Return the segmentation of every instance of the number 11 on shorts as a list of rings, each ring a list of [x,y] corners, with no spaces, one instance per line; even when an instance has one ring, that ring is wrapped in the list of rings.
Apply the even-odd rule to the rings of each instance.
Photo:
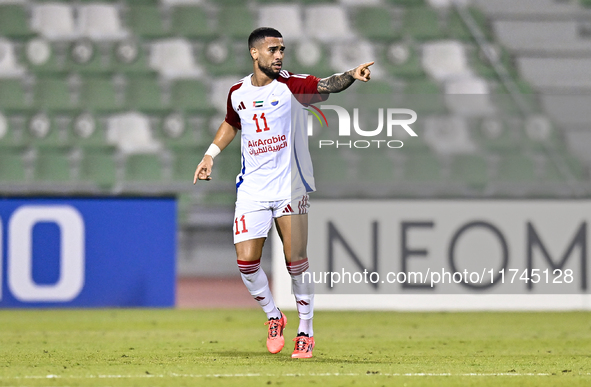
[[[245,220],[245,216],[243,215],[239,218],[241,219],[235,218],[235,235],[239,235],[240,233],[244,233],[249,231],[246,228]],[[243,223],[242,224],[242,231],[239,231],[239,222]]]

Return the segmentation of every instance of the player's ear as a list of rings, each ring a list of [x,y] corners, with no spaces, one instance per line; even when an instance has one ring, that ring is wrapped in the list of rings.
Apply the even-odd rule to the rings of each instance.
[[[253,47],[250,49],[250,53],[253,60],[257,60],[258,58],[258,50],[254,47]]]

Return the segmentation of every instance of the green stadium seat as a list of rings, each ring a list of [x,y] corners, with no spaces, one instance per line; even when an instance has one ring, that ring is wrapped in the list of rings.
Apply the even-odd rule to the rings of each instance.
[[[85,77],[83,82],[82,89],[81,107],[87,110],[106,111],[113,111],[121,108],[121,104],[117,94],[113,80],[111,76],[99,77],[94,76],[92,77]]]
[[[58,110],[65,111],[70,110],[75,107],[69,88],[67,79],[63,78],[49,77],[38,77],[35,86],[35,106],[40,109],[49,110]]]
[[[485,158],[479,155],[456,155],[451,162],[451,179],[455,182],[462,182],[473,188],[483,188],[487,184],[489,179],[487,162]]]
[[[469,29],[464,22],[455,8],[449,15],[447,26],[448,37],[459,40],[470,41],[474,39]],[[484,35],[487,41],[491,41],[492,37],[490,29],[488,27],[486,17],[482,12],[474,8],[469,8],[468,11],[477,24],[480,30]]]
[[[0,36],[11,38],[27,38],[33,36],[34,32],[29,29],[29,19],[26,8],[22,5],[12,4],[2,4],[0,7]]]
[[[393,46],[387,45],[378,48],[377,52],[379,63],[391,74],[397,77],[405,79],[408,78],[418,78],[425,77],[425,75],[415,48],[409,45],[400,44],[399,47],[394,48]],[[396,63],[389,52],[391,50],[404,50],[408,50],[408,58],[401,63]]]
[[[113,63],[113,67],[116,72],[127,74],[144,74],[155,73],[155,71],[150,68],[148,55],[144,46],[138,42],[132,41],[124,41],[113,46],[114,56]]]
[[[178,148],[182,150],[195,148],[196,146],[207,145],[211,143],[213,136],[207,132],[203,130],[206,121],[204,117],[188,116],[184,116],[180,114],[173,113],[161,119],[155,134],[158,140],[162,143],[169,149],[173,150],[175,153]]]
[[[446,111],[443,95],[438,85],[428,78],[418,78],[416,79],[410,79],[404,90],[404,107],[414,110],[419,114],[440,114]]]
[[[388,150],[384,150],[378,151],[374,149],[369,149],[365,150],[360,150],[361,158],[359,162],[358,179],[360,181],[367,181],[382,184],[386,184],[394,182],[396,179],[394,164],[393,160],[389,157]]]
[[[343,157],[343,153],[333,149],[329,151],[323,152],[319,152],[313,156],[314,175],[316,180],[319,182],[336,183],[342,183],[347,182],[351,174],[348,161]]]
[[[230,7],[225,7],[220,9],[219,14],[219,18],[217,31],[217,35],[227,36],[242,39],[246,39],[257,26],[254,16],[247,7],[232,6]]]
[[[172,9],[172,31],[175,36],[184,36],[190,38],[211,38],[216,36],[214,28],[210,27],[210,16],[204,8],[196,6],[177,6]]]
[[[21,51],[20,59],[21,63],[26,64],[28,69],[35,74],[63,74],[67,71],[66,66],[66,60],[68,53],[68,42],[50,42],[39,39],[33,39],[28,41]]]
[[[15,79],[0,79],[0,106],[4,111],[17,110],[25,110],[32,106],[28,103],[24,85],[22,81]]]
[[[240,150],[236,149],[226,149],[220,156],[215,159],[216,163],[212,172],[212,178],[221,181],[234,183],[236,177],[240,172],[242,165]]]
[[[201,56],[203,57],[202,63],[206,69],[207,73],[216,76],[232,74],[232,75],[252,72],[252,59],[244,41],[237,45],[232,42],[215,41],[210,43],[204,47],[204,51]],[[217,50],[228,53],[226,56],[220,55],[218,59],[208,51],[215,51]]]
[[[319,57],[317,63],[307,63],[294,52],[290,51],[289,55],[293,56],[294,62],[293,66],[290,66],[289,71],[302,74],[312,74],[319,77],[327,77],[335,73],[330,64],[330,56],[329,51],[321,42],[315,42],[313,43],[319,45]],[[306,58],[308,56],[304,51],[301,55]],[[299,47],[292,51],[299,51]]]
[[[117,166],[113,150],[106,148],[101,149],[85,149],[80,164],[80,180],[93,182],[97,185],[104,188],[112,187],[117,182]]]
[[[69,145],[68,138],[68,132],[59,124],[56,116],[43,114],[36,114],[28,117],[26,124],[26,128],[24,128],[22,135],[27,144],[40,148],[57,148],[61,149]]]
[[[498,179],[503,181],[518,182],[527,182],[536,180],[535,166],[533,160],[529,156],[521,154],[501,154],[498,172]]]
[[[579,181],[586,180],[585,169],[580,160],[570,155],[562,153],[564,154],[557,154],[558,162],[562,161],[566,169],[564,173],[561,167],[560,170],[553,158],[549,154],[546,158],[544,167],[543,181],[566,181],[567,176],[565,173],[569,173],[575,179]]]
[[[86,41],[82,42],[75,42],[70,45],[68,52],[67,70],[71,72],[81,73],[83,74],[90,73],[94,74],[99,73],[109,73],[113,70],[110,56],[112,50],[107,50],[106,53],[101,51],[103,50],[99,45]],[[108,55],[105,60],[105,54]]]
[[[159,182],[162,178],[162,162],[159,154],[133,154],[127,156],[125,162],[125,177],[126,181],[141,182],[148,182],[152,183]]]
[[[146,111],[161,111],[166,109],[161,94],[161,88],[156,77],[137,77],[128,77],[126,105],[128,109],[134,109]]]
[[[0,181],[4,183],[7,182],[21,182],[26,180],[26,170],[23,156],[20,150],[16,149],[8,150],[10,149],[3,149],[0,152]]]
[[[207,193],[203,199],[203,204],[207,206],[211,206],[231,208],[234,204],[236,200],[236,194],[234,190],[231,191],[223,192]]]
[[[198,80],[177,80],[171,84],[172,106],[174,109],[186,111],[209,111],[212,109],[210,101],[210,94],[206,85],[202,82]]]
[[[52,182],[65,182],[71,180],[71,167],[67,152],[63,149],[38,149],[37,156],[35,161],[34,176],[35,181]]]
[[[411,6],[406,8],[406,11],[403,17],[404,23],[403,32],[408,35],[419,41],[436,39],[440,39],[445,36],[445,35],[440,25],[437,11],[428,6]]]
[[[21,149],[26,146],[26,139],[23,135],[22,128],[15,127],[11,122],[9,118],[5,116],[6,124],[6,131],[2,137],[0,137],[0,153],[6,150],[17,150]]]
[[[89,113],[82,113],[73,117],[73,122],[68,128],[70,132],[68,136],[69,141],[72,146],[79,147],[84,149],[107,152],[114,150],[114,145],[108,143],[106,136],[106,130],[103,121],[100,116],[94,116]]]
[[[173,153],[174,160],[173,165],[173,180],[181,182],[192,182],[196,168],[203,156],[206,150],[206,147],[193,147],[189,148],[176,148]],[[218,167],[217,158],[213,169],[217,171]]]
[[[365,37],[372,40],[383,40],[390,41],[400,37],[401,31],[394,25],[392,15],[388,8],[378,7],[365,7],[357,9],[355,15],[354,24],[358,32]]]
[[[439,159],[430,152],[418,153],[412,153],[408,155],[405,165],[405,180],[409,181],[426,182],[431,181],[435,182],[441,180],[441,164]]]
[[[129,9],[127,19],[127,24],[135,35],[150,39],[166,37],[170,35],[163,22],[163,16],[157,4],[138,4],[135,2],[128,2]]]

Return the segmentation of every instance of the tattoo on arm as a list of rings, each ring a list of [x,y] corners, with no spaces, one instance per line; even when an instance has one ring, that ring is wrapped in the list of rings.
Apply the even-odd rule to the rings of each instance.
[[[335,74],[329,77],[321,79],[318,83],[317,89],[319,93],[325,94],[330,93],[337,93],[346,89],[356,80],[353,76],[354,69],[340,74]]]

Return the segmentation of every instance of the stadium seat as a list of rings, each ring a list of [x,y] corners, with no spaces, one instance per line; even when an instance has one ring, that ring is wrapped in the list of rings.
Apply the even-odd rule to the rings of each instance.
[[[98,185],[99,187],[106,188],[112,187],[117,181],[117,165],[113,152],[107,148],[102,149],[85,149],[80,162],[80,175],[79,179],[83,181],[91,181]]]
[[[319,77],[326,77],[331,75],[334,73],[330,61],[330,55],[328,50],[322,43],[315,41],[307,41],[307,40],[299,43],[295,48],[294,53],[289,52],[295,60],[293,66],[288,70],[295,73],[306,74],[312,74]]]
[[[441,82],[451,78],[458,78],[471,76],[472,72],[468,65],[467,57],[464,46],[459,41],[451,40],[444,40],[440,41],[433,41],[422,44],[422,64],[423,68],[428,75],[437,81]]]
[[[108,143],[106,133],[106,129],[102,117],[98,115],[93,115],[87,112],[83,112],[72,116],[72,123],[69,127],[68,141],[74,146],[89,150],[94,149],[98,151],[104,150],[105,151],[114,149],[114,145]]]
[[[26,173],[25,162],[21,150],[15,149],[11,150],[3,149],[0,153],[0,179],[3,183],[12,182],[21,182],[26,180]]]
[[[517,182],[524,182],[533,181],[537,179],[534,162],[529,155],[519,154],[508,154],[504,153],[500,155],[498,171],[498,179],[502,181]]]
[[[0,78],[5,78],[22,77],[25,73],[25,69],[18,61],[17,57],[16,57],[13,43],[9,40],[4,38],[0,38]]]
[[[71,165],[68,154],[64,149],[46,149],[48,150],[38,149],[35,160],[34,177],[35,181],[49,182],[65,182],[71,180]]]
[[[125,40],[113,45],[114,57],[112,64],[115,71],[126,74],[154,74],[156,71],[150,68],[148,54],[147,55],[148,48],[146,47],[140,42],[132,40]]]
[[[162,178],[162,163],[160,155],[156,153],[147,153],[143,154],[132,154],[127,156],[125,162],[125,181],[142,182],[151,182],[149,183],[159,182]]]
[[[403,17],[404,25],[402,29],[404,33],[417,40],[421,41],[438,39],[444,36],[444,32],[440,24],[437,11],[427,6],[408,6]]]
[[[441,161],[431,153],[417,153],[408,154],[405,165],[405,178],[407,181],[426,182],[435,182],[441,179]]]
[[[172,106],[176,109],[187,111],[204,111],[211,110],[211,106],[209,102],[209,94],[206,85],[199,81],[195,80],[179,80],[172,83],[171,87],[172,99]]]
[[[29,23],[27,11],[24,5],[18,4],[0,4],[0,36],[4,36],[10,38],[14,38],[23,39],[31,37],[34,33],[29,28]]]
[[[240,7],[232,6],[230,7],[224,7],[220,9],[218,22],[217,35],[228,36],[234,38],[245,39],[256,27],[256,22],[254,16],[247,7]]]
[[[173,163],[173,180],[181,182],[192,182],[196,168],[203,156],[206,150],[206,147],[194,147],[176,148],[173,153],[174,160]],[[217,160],[214,169],[218,170]],[[235,174],[239,174],[237,170]]]
[[[345,8],[335,4],[321,3],[308,6],[305,10],[305,28],[310,37],[320,40],[324,42],[331,43],[338,40],[345,41],[353,37],[353,34]],[[332,22],[327,23],[327,19]]]
[[[23,132],[23,136],[28,145],[32,145],[39,149],[51,148],[56,149],[63,149],[69,145],[68,138],[68,132],[64,122],[60,121],[56,116],[43,113],[37,113],[28,117],[25,130]]]
[[[388,43],[378,46],[377,45],[376,56],[380,64],[392,75],[403,79],[410,78],[425,77],[417,51],[413,45],[407,44],[400,41],[389,44]]]
[[[162,77],[170,79],[181,78],[196,78],[202,76],[202,69],[197,66],[193,54],[193,49],[190,41],[183,38],[173,38],[152,42],[149,63],[151,68],[159,73]]]
[[[75,106],[70,89],[68,79],[64,78],[50,77],[38,77],[35,83],[35,106],[40,109],[55,110],[69,110],[75,107]]]
[[[334,149],[330,149],[325,152],[317,150],[312,158],[314,169],[314,174],[315,178],[318,183],[346,183],[352,176],[353,171],[351,169],[349,163],[346,158],[343,157],[343,152]]]
[[[126,98],[127,102],[126,104],[127,108],[145,111],[161,111],[167,109],[161,96],[161,88],[157,79],[150,77],[133,77],[128,77]]]
[[[0,105],[4,111],[15,110],[24,110],[30,107],[31,105],[27,96],[23,82],[18,79],[0,79]]]
[[[157,4],[149,4],[132,2],[128,2],[127,24],[133,33],[141,37],[149,39],[161,38],[170,36],[169,29],[165,27],[163,15]]]
[[[212,178],[219,180],[217,181],[229,182],[234,183],[236,176],[240,173],[242,162],[240,152],[238,149],[226,149],[222,157],[216,158],[216,165],[212,173]],[[193,171],[194,174],[194,168]]]
[[[382,185],[388,185],[393,183],[397,178],[401,178],[401,175],[397,176],[393,160],[389,156],[387,149],[382,149],[379,151],[372,149],[368,149],[359,151],[361,158],[358,165],[357,178],[360,181],[370,181]]]
[[[427,78],[419,78],[415,79],[410,79],[404,88],[403,107],[415,110],[419,114],[430,114],[443,113],[446,111],[443,96],[437,84]]]
[[[31,23],[31,28],[45,38],[52,40],[68,40],[77,38],[79,35],[75,25],[74,8],[70,4],[58,3],[44,3],[34,5]]]
[[[41,38],[33,38],[26,43],[21,56],[21,63],[26,64],[29,70],[36,74],[52,73],[53,74],[63,74],[66,70],[66,59],[69,54],[68,50],[69,42],[50,42]]]
[[[172,8],[172,16],[171,29],[173,34],[177,36],[181,36],[189,38],[211,38],[215,36],[215,30],[213,26],[212,19],[208,12],[203,7],[186,5],[179,5]]]
[[[227,75],[247,74],[252,72],[252,60],[250,54],[244,41],[235,41],[217,40],[209,42],[204,46],[200,56],[203,58],[201,62],[204,66],[208,74],[216,76]]]
[[[210,143],[212,139],[207,132],[202,129],[206,126],[206,117],[185,115],[178,113],[172,113],[162,117],[159,121],[158,127],[156,131],[156,138],[163,143],[166,147],[174,152],[178,149],[193,148],[198,145]]]
[[[474,39],[470,31],[457,11],[454,9],[450,12],[447,24],[447,36],[453,39],[465,41],[473,41]],[[492,39],[491,31],[487,24],[486,16],[476,8],[472,7],[471,8],[467,8],[468,12],[476,23],[480,30],[484,35],[485,39],[490,42]]]
[[[400,37],[402,31],[398,28],[394,22],[394,15],[391,13],[389,8],[381,7],[364,7],[356,9],[354,20],[354,24],[360,35],[372,40],[380,40],[391,41]]]
[[[81,89],[81,107],[86,110],[107,111],[117,110],[121,108],[121,99],[117,92],[114,81],[111,76],[99,77],[94,76],[92,77],[85,77]]]
[[[4,115],[0,111],[0,153],[5,150],[10,150],[21,149],[25,146],[26,142],[26,138],[23,138],[22,129],[13,123],[9,116]]]
[[[82,36],[96,41],[109,40],[119,40],[125,38],[129,32],[122,28],[121,23],[116,5],[101,3],[95,3],[93,4],[83,5],[78,7],[78,27]]]
[[[109,116],[107,120],[107,139],[110,144],[117,146],[118,150],[125,154],[138,153],[154,153],[160,151],[162,144],[153,137],[149,116],[139,112],[126,112]]]
[[[112,50],[107,46],[92,43],[93,42],[85,40],[72,43],[68,50],[68,59],[66,69],[71,72],[85,74],[89,73],[92,74],[103,73],[107,74],[112,72],[111,56]]]
[[[258,25],[263,26],[267,26],[278,29],[282,34],[287,42],[297,41],[304,36],[302,14],[302,8],[297,4],[289,4],[275,3],[277,4],[265,5],[259,5],[259,14]]]
[[[487,162],[485,158],[479,155],[455,155],[451,162],[451,179],[456,183],[465,183],[468,187],[481,189],[485,187],[489,179]]]

